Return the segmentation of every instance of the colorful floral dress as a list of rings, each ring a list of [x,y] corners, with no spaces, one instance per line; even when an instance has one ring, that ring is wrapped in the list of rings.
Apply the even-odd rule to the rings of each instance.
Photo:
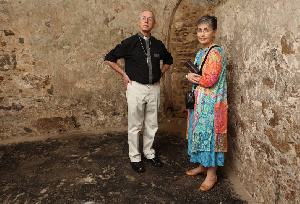
[[[193,88],[195,95],[195,105],[194,109],[189,109],[187,121],[188,152],[191,157],[190,161],[194,163],[199,163],[206,167],[224,166],[224,152],[227,152],[227,95],[226,72],[226,57],[221,47],[216,47],[211,50],[203,67],[202,74],[200,81],[200,85],[196,86],[194,84]],[[202,62],[208,49],[198,51],[194,62],[199,66]]]

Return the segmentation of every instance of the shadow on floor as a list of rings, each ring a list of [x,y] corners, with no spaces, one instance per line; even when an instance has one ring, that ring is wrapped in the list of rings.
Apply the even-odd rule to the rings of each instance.
[[[208,192],[202,192],[197,189],[205,178],[204,174],[194,177],[185,176],[185,171],[198,165],[189,162],[189,158],[186,152],[186,140],[174,133],[158,132],[154,146],[158,155],[164,164],[163,168],[155,168],[149,163],[145,162],[146,172],[140,174],[132,171],[128,157],[127,133],[115,133],[59,139],[49,139],[45,141],[24,143],[0,146],[0,203],[83,203],[87,204],[102,203],[217,203],[237,203],[247,203],[237,197],[228,178],[222,171],[218,169],[218,184]]]

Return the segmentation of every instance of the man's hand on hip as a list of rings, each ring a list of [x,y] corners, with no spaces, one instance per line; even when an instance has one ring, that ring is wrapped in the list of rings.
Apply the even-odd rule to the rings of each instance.
[[[127,75],[128,74],[124,74],[123,76],[125,84],[125,88],[127,89],[128,83],[132,84],[132,82]]]

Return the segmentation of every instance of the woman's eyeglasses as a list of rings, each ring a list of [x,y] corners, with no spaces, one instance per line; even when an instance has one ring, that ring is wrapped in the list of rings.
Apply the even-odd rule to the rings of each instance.
[[[202,33],[206,34],[211,32],[211,30],[207,29],[202,29],[204,30],[200,29],[196,29],[196,33]]]

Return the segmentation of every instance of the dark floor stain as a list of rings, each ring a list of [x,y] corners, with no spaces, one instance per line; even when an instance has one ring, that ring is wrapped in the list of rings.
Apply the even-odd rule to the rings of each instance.
[[[195,203],[242,204],[246,202],[238,198],[233,190],[232,185],[224,173],[218,169],[218,184],[208,192],[202,192],[197,189],[205,178],[204,174],[194,177],[185,176],[185,171],[196,166],[189,162],[189,158],[186,152],[186,140],[180,136],[172,133],[158,132],[154,146],[158,155],[164,164],[163,168],[156,168],[145,161],[146,172],[140,174],[132,171],[128,157],[127,133],[112,133],[93,136],[77,137],[66,139],[49,139],[43,142],[32,142],[9,145],[0,147],[0,202],[5,204],[12,203],[83,203],[87,204],[104,203],[174,203]]]

